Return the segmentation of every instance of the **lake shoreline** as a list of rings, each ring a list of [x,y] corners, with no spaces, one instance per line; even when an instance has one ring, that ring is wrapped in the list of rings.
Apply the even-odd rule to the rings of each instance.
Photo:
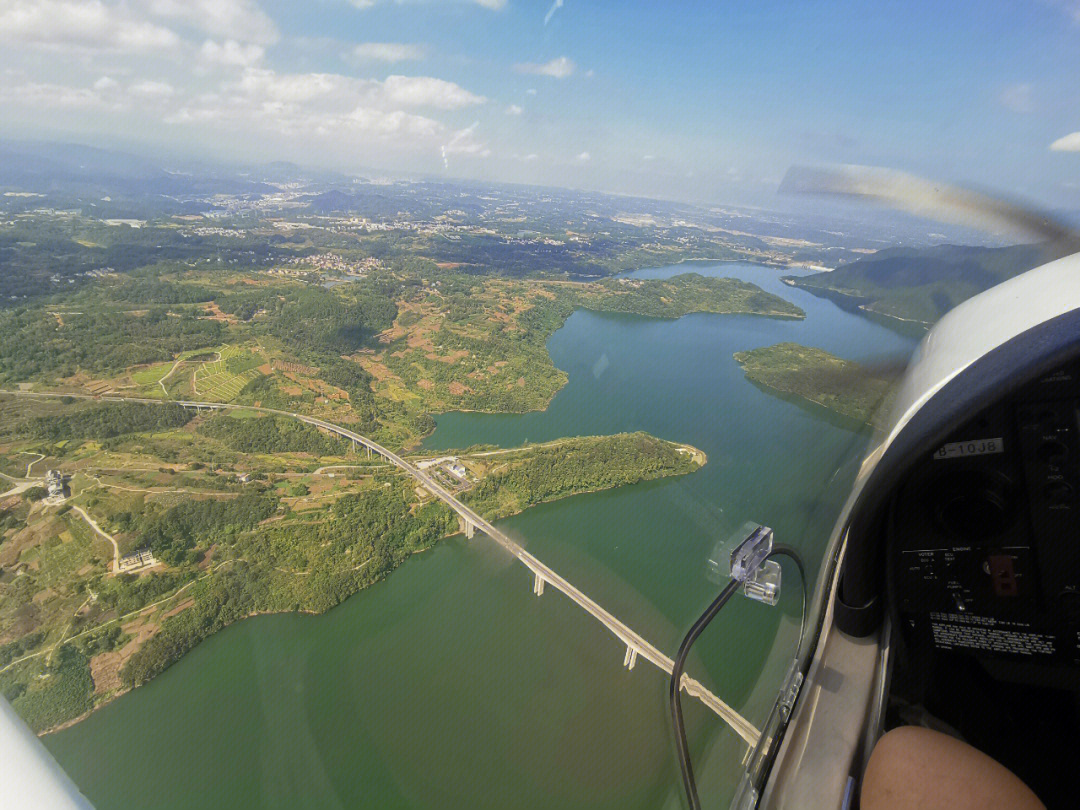
[[[205,637],[170,663],[168,667],[144,683],[124,688],[112,694],[82,715],[38,732],[40,738],[74,726],[85,720],[101,709],[127,694],[154,681],[208,639],[219,634],[228,628],[254,617],[291,614],[317,617],[326,615],[352,598],[374,586],[387,580],[400,566],[395,566],[378,579],[348,594],[344,599],[322,611],[306,609],[288,610],[263,610],[253,611],[227,624]],[[686,476],[699,471],[707,464],[707,456],[704,451],[689,444],[670,442],[679,445],[679,449],[689,452],[697,467],[680,472],[672,472],[650,478],[646,477],[628,484],[605,487],[597,487],[571,492],[540,500],[521,509],[501,514],[483,514],[484,519],[491,521],[505,520],[527,512],[531,508],[545,504],[554,503],[578,496],[621,489],[639,484]],[[410,557],[428,552],[443,541],[458,536],[464,536],[463,532],[459,530],[440,536],[429,545],[411,552]],[[531,448],[527,446],[519,449],[526,454]],[[312,572],[289,572],[297,575],[313,573]],[[176,593],[173,597],[167,597],[163,602],[180,595]],[[569,439],[593,437],[565,437]]]

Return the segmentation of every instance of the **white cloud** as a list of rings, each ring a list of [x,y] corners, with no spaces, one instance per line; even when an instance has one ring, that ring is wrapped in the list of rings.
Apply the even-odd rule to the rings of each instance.
[[[452,82],[432,77],[414,77],[394,75],[388,77],[382,85],[384,95],[391,103],[406,106],[426,106],[446,110],[455,109],[485,103],[487,98],[472,93]]]
[[[553,2],[544,18],[544,25],[546,26],[557,11],[562,8],[564,4],[564,0],[553,0]]]
[[[19,74],[7,73],[0,89],[0,102],[15,106],[22,106],[34,109],[105,110],[118,111],[136,109],[161,109],[160,105],[175,94],[175,88],[165,82],[142,80],[125,86],[108,76],[101,76],[88,87],[82,87],[32,81]]]
[[[505,111],[507,115],[512,115],[517,116],[523,114],[523,109],[521,106],[514,104],[510,104]]]
[[[575,63],[566,56],[561,56],[544,63],[522,63],[515,65],[515,70],[522,73],[547,76],[559,79],[564,79],[572,75],[576,68]]]
[[[128,91],[132,94],[136,96],[152,99],[162,99],[170,97],[176,93],[175,88],[171,85],[165,82],[146,80],[129,85]]]
[[[366,42],[355,45],[349,53],[350,59],[357,62],[383,62],[396,63],[402,61],[411,61],[423,59],[426,53],[426,47],[420,44],[381,42]]]
[[[339,75],[314,73],[304,74],[281,74],[269,69],[249,68],[231,90],[235,90],[238,96],[261,103],[279,104],[294,103],[312,103],[323,97],[336,92],[343,93],[350,88],[354,89],[363,80],[351,80]]]
[[[380,93],[379,83],[326,74],[275,75],[272,71],[249,70],[240,81],[226,85],[221,93],[204,94],[170,113],[164,120],[168,123],[215,122],[222,127],[244,131],[248,137],[259,131],[276,137],[308,140],[317,137],[346,142],[358,135],[380,139],[395,138],[400,146],[427,142],[431,147],[446,133],[446,127],[434,119],[385,106],[386,100]]]
[[[591,160],[591,156],[588,151],[584,151],[575,156],[575,161],[581,163],[589,162]]]
[[[465,128],[441,115],[488,103],[488,99],[452,81],[430,76],[392,75],[383,79],[314,72],[281,72],[269,68],[273,55],[267,46],[279,37],[275,23],[251,0],[0,0],[0,54],[16,47],[50,49],[30,71],[0,71],[0,113],[57,125],[68,120],[130,131],[190,127],[192,137],[249,144],[258,149],[315,147],[329,154],[356,155],[360,149],[370,154],[395,155],[406,161],[438,160],[440,155],[479,158],[492,154],[476,124]],[[388,63],[424,57],[423,44],[369,42],[348,45],[352,59]],[[65,76],[64,83],[54,83],[53,74]]]
[[[102,91],[109,90],[109,85],[100,89],[71,87],[52,83],[26,82],[16,83],[5,81],[0,87],[0,102],[7,104],[25,106],[35,109],[46,108],[95,108],[105,105]]]
[[[527,95],[536,96],[538,91],[534,88],[530,88],[525,91]]]
[[[651,154],[646,154],[641,158],[645,161],[649,162],[655,160],[655,156]]]
[[[1033,89],[1031,85],[1026,83],[1016,83],[1005,86],[998,95],[998,100],[1001,105],[1010,110],[1017,113],[1028,113],[1034,110]]]
[[[539,158],[538,154],[534,153],[530,153],[525,155],[521,158],[524,162],[532,162],[538,160]]]
[[[152,15],[180,22],[212,36],[222,38],[265,45],[275,43],[279,37],[277,27],[271,18],[265,14],[254,0],[137,0]]]
[[[0,41],[13,46],[34,46],[66,51],[147,53],[173,49],[181,42],[173,30],[135,16],[126,4],[106,4],[98,0],[5,0],[0,6]]]
[[[1049,145],[1049,149],[1053,151],[1061,151],[1080,152],[1080,130],[1059,138]]]
[[[353,152],[360,147],[414,154],[418,151],[433,154],[486,156],[491,151],[476,135],[477,125],[456,131],[434,117],[409,111],[408,107],[455,109],[481,103],[484,99],[451,82],[429,77],[392,76],[383,81],[320,73],[281,74],[267,68],[248,68],[239,76],[222,82],[218,91],[188,99],[182,104],[171,104],[164,122],[175,125],[197,124],[205,131],[244,133],[244,137],[304,144],[319,143],[320,147]]]
[[[459,0],[459,2],[468,2],[492,10],[502,10],[506,5],[508,0]],[[380,4],[381,0],[348,0],[350,5],[359,10],[366,10],[374,7]],[[398,5],[415,4],[425,2],[425,0],[394,0]],[[441,0],[426,0],[426,2],[438,2]]]
[[[199,52],[199,58],[203,65],[221,67],[250,67],[260,63],[265,53],[264,48],[256,44],[244,45],[233,39],[229,39],[220,43],[208,38],[203,44]]]
[[[337,107],[355,105],[385,110],[400,107],[428,107],[444,110],[458,109],[484,103],[486,99],[470,92],[455,83],[432,77],[412,77],[393,75],[382,81],[322,73],[284,74],[267,69],[248,68],[236,84],[226,88],[248,99],[258,99],[260,103],[298,105],[313,108],[323,105]]]

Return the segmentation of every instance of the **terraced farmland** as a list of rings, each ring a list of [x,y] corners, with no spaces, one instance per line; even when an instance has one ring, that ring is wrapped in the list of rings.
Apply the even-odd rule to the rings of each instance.
[[[206,362],[197,367],[194,374],[194,388],[199,397],[214,401],[229,402],[234,400],[247,383],[261,374],[256,367],[265,361],[259,355],[236,346],[224,346],[218,353],[220,359],[210,362]]]

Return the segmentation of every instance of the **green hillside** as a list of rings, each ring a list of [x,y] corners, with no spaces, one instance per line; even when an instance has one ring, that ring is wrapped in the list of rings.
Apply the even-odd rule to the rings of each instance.
[[[1042,245],[1018,245],[1002,248],[943,245],[925,249],[897,248],[887,249],[839,267],[832,271],[803,277],[783,277],[786,283],[832,298],[841,304],[927,327],[964,300],[1020,273],[1058,257],[1056,253]]]

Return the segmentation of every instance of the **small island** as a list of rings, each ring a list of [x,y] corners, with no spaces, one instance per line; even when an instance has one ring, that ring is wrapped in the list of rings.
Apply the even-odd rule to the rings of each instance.
[[[735,353],[734,358],[743,368],[748,379],[767,389],[816,404],[844,417],[869,425],[873,415],[891,394],[894,376],[874,372],[853,361],[842,359],[821,349],[788,342],[744,352]]]

